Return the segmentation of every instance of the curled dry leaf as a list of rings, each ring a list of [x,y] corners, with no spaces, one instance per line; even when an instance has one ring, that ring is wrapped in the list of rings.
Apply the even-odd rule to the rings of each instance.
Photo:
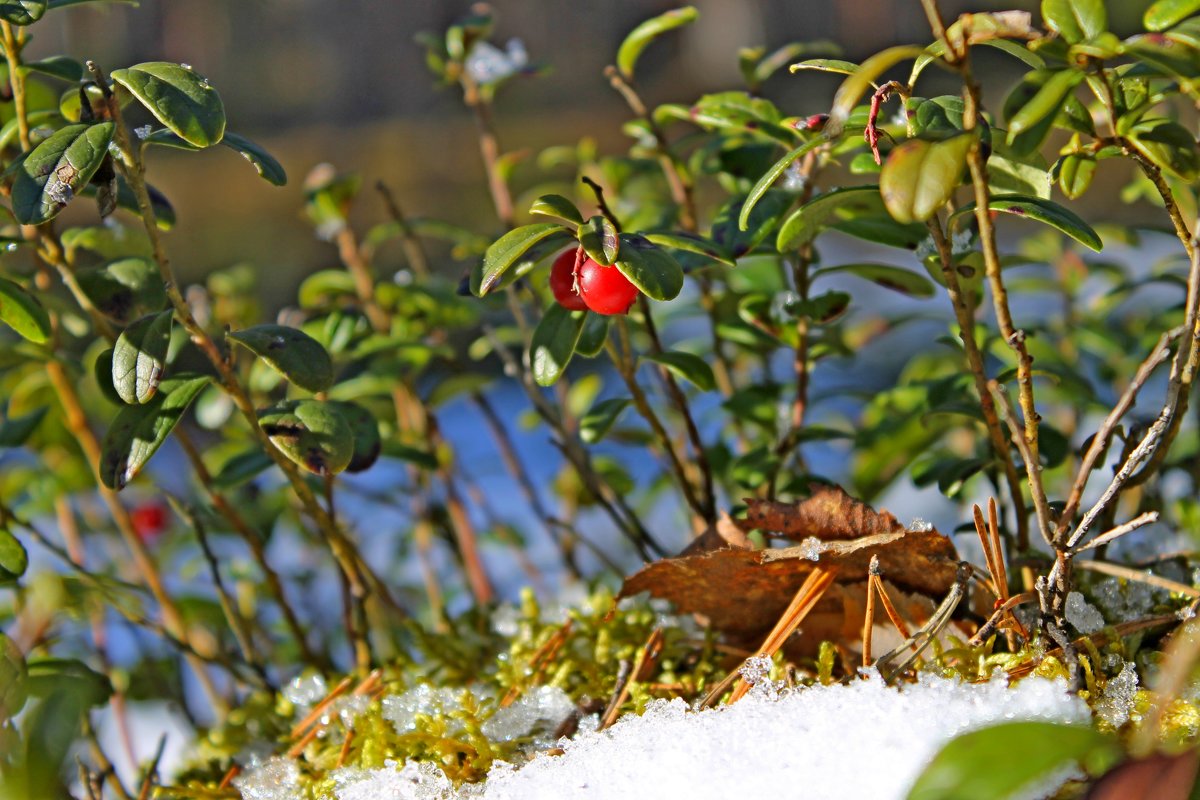
[[[952,542],[932,528],[908,530],[889,513],[875,511],[835,487],[821,488],[806,500],[796,503],[750,501],[746,518],[736,523],[742,529],[757,528],[802,544],[786,548],[750,549],[747,541],[730,534],[727,520],[719,522],[703,545],[696,541],[678,557],[662,559],[647,566],[625,580],[620,597],[646,593],[671,601],[679,612],[700,614],[732,641],[757,645],[762,636],[769,631],[816,564],[838,566],[837,584],[828,592],[801,630],[808,633],[799,649],[812,650],[824,638],[840,641],[856,638],[862,624],[861,583],[866,580],[872,556],[878,556],[884,577],[893,585],[906,592],[940,601],[954,583],[957,558]]]

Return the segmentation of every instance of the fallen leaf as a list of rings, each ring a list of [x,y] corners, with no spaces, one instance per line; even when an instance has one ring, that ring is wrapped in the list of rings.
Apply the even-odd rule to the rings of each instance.
[[[817,565],[838,567],[837,580],[803,624],[804,649],[815,648],[823,638],[844,642],[856,640],[862,624],[861,583],[866,580],[872,556],[879,556],[883,577],[902,590],[940,601],[954,583],[957,558],[952,542],[931,528],[907,530],[891,514],[874,510],[835,487],[819,489],[812,497],[797,503],[750,501],[746,519],[736,521],[743,530],[755,528],[802,543],[798,546],[753,550],[745,543],[713,530],[706,543],[719,548],[696,553],[696,542],[680,556],[654,561],[625,580],[620,598],[645,592],[673,603],[678,612],[699,614],[733,642],[756,646],[781,616],[798,589]],[[858,616],[854,622],[846,615],[852,608]]]

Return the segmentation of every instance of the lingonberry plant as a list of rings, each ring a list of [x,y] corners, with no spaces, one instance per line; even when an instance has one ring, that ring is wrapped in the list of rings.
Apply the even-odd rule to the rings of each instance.
[[[420,36],[430,70],[473,114],[494,219],[448,222],[420,216],[373,174],[374,196],[362,197],[362,178],[318,166],[305,179],[305,214],[338,267],[312,273],[274,323],[260,319],[252,268],[230,268],[183,287],[171,263],[169,195],[151,186],[157,148],[239,152],[270,185],[286,183],[285,169],[260,146],[228,129],[219,92],[192,67],[160,61],[127,66],[25,56],[38,21],[82,0],[0,2],[0,29],[11,101],[0,105],[4,252],[0,259],[0,621],[0,792],[6,797],[253,797],[258,762],[305,797],[334,798],[338,770],[430,761],[456,784],[483,780],[493,761],[518,758],[536,731],[493,722],[537,687],[558,690],[569,708],[543,734],[571,735],[588,714],[601,728],[659,696],[732,703],[746,693],[737,668],[748,656],[769,657],[792,680],[853,680],[862,665],[895,682],[928,671],[986,680],[993,670],[1061,676],[1096,702],[1134,669],[1156,689],[1131,698],[1145,711],[1066,738],[1052,729],[996,729],[941,755],[912,796],[943,797],[968,774],[997,795],[1080,760],[1097,775],[1118,757],[1196,741],[1192,631],[1200,428],[1187,413],[1200,354],[1200,258],[1195,244],[1200,3],[1157,0],[1134,31],[1112,32],[1103,0],[1043,0],[1039,14],[1000,10],[944,19],[935,0],[920,0],[931,43],[891,47],[855,64],[825,41],[738,51],[745,87],[653,105],[636,81],[642,51],[698,15],[685,7],[645,21],[622,42],[605,77],[630,110],[628,152],[603,154],[591,140],[548,148],[533,158],[505,149],[492,112],[500,90],[520,78],[548,80],[520,47],[492,45],[495,15],[483,5],[442,33]],[[135,785],[113,771],[111,749],[129,747],[128,702],[170,698],[205,730],[189,768],[171,776],[146,763]],[[944,498],[929,516],[958,517],[983,546],[972,567],[969,544],[864,507],[915,484]],[[587,579],[591,598],[557,620],[527,591],[515,609],[500,565],[517,565],[531,584]],[[641,561],[655,562],[625,583],[705,615],[703,633],[641,601],[613,605],[613,586]],[[776,107],[769,84],[837,79],[825,113]],[[1099,191],[1118,195],[1151,222],[1124,225],[1081,202]],[[905,644],[881,657],[871,647],[876,599]],[[363,234],[348,222],[353,205],[369,203],[382,221]],[[480,467],[483,437],[507,474],[502,490]],[[1126,536],[1137,530],[1155,555],[1130,567]],[[95,733],[101,707],[124,733],[111,742]],[[440,693],[400,721],[409,692]],[[531,458],[520,431],[533,430],[542,449]],[[837,623],[797,625],[815,608]]]

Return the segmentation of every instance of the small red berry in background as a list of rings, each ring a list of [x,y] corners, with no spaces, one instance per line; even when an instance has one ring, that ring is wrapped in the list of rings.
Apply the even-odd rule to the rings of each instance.
[[[601,315],[617,315],[627,313],[637,298],[640,291],[614,266],[604,266],[589,258],[584,261],[579,270],[579,293],[588,309]]]
[[[131,519],[136,533],[143,542],[149,543],[155,540],[165,531],[168,519],[166,510],[162,505],[155,503],[145,503],[134,508],[131,513]]]
[[[577,249],[571,249],[561,254],[553,263],[550,276],[549,284],[556,301],[563,307],[573,311],[580,311],[588,309],[583,299],[576,290],[575,269],[577,258]]]

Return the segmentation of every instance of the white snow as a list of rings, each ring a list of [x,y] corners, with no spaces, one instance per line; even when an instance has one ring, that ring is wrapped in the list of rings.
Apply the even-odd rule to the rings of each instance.
[[[336,800],[529,800],[571,798],[598,800],[639,797],[696,800],[752,796],[780,796],[810,800],[862,797],[877,800],[903,797],[926,763],[946,741],[965,731],[1018,718],[1086,723],[1091,715],[1083,701],[1068,692],[1065,683],[1030,677],[1010,689],[1002,677],[981,685],[926,676],[917,684],[895,689],[876,676],[847,685],[781,690],[771,681],[760,681],[740,703],[696,712],[681,700],[653,702],[642,716],[628,715],[603,732],[583,732],[574,740],[561,740],[562,755],[538,755],[524,765],[495,764],[484,784],[464,786],[457,791],[435,766],[394,763],[380,770],[345,768],[333,773]],[[253,770],[241,779],[242,792],[253,786],[252,800],[299,800],[289,768],[273,759],[263,766],[269,776]],[[1068,777],[1065,773],[1059,781],[1044,786],[1045,797]]]
[[[1065,608],[1066,621],[1083,634],[1092,634],[1104,628],[1105,622],[1104,618],[1098,609],[1087,601],[1081,592],[1070,592],[1067,597]]]

